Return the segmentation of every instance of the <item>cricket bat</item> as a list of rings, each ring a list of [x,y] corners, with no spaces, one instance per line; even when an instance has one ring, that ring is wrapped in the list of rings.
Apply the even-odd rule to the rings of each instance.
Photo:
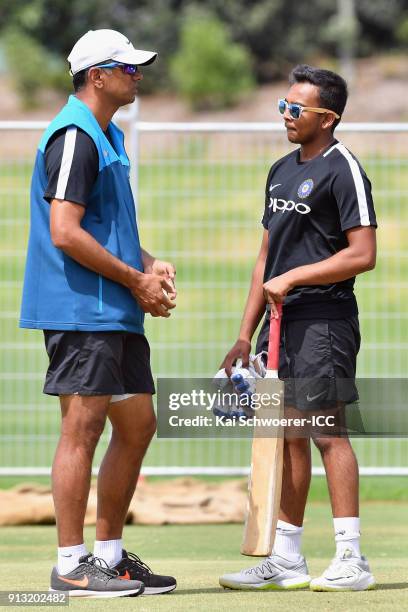
[[[252,556],[269,556],[272,551],[280,506],[283,463],[283,431],[281,426],[262,424],[261,419],[279,419],[283,418],[284,396],[284,384],[278,377],[280,333],[282,313],[282,305],[278,304],[279,319],[271,317],[269,335],[267,369],[265,378],[258,380],[256,386],[256,394],[264,394],[269,399],[267,404],[261,406],[255,413],[257,418],[253,434],[251,468],[248,486],[248,497],[247,512],[241,549],[242,554]]]

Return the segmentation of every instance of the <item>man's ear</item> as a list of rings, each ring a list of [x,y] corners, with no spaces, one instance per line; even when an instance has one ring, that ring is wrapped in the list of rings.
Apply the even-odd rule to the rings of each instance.
[[[324,118],[322,124],[321,124],[323,129],[332,129],[332,127],[336,119],[333,113],[326,113],[324,116]]]
[[[103,86],[103,74],[101,69],[97,67],[93,67],[88,70],[88,82],[91,82],[94,86],[98,88],[102,88]]]

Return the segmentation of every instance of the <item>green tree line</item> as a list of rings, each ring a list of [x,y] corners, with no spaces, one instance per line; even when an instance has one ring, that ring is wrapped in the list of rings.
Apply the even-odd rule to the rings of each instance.
[[[137,47],[158,50],[160,60],[154,67],[154,78],[145,83],[150,90],[177,89],[195,105],[202,99],[199,80],[206,81],[213,94],[221,81],[225,81],[220,88],[230,92],[225,101],[215,95],[208,96],[208,105],[221,105],[235,102],[234,83],[238,82],[236,89],[247,90],[253,82],[267,82],[286,74],[291,65],[317,56],[336,57],[342,32],[335,26],[339,0],[206,0],[202,2],[187,0],[102,0],[0,0],[0,42],[2,49],[3,64],[13,72],[23,96],[34,97],[37,89],[43,86],[68,89],[70,85],[65,60],[74,42],[89,29],[114,28],[126,34]],[[408,0],[355,0],[357,34],[354,49],[358,56],[368,56],[375,53],[406,47],[408,43]]]

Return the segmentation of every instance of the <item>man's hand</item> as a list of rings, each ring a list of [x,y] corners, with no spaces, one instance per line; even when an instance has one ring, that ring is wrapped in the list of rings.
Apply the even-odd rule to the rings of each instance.
[[[270,280],[263,284],[263,291],[265,299],[271,306],[271,315],[275,318],[280,318],[276,306],[277,303],[282,303],[286,295],[293,287],[293,285],[287,272]]]
[[[234,345],[231,349],[227,354],[220,366],[220,369],[224,368],[229,378],[232,373],[232,367],[238,358],[242,358],[242,367],[247,368],[249,364],[249,357],[251,349],[251,345],[250,341],[242,339],[238,339]]]
[[[174,286],[171,281],[157,274],[145,273],[139,273],[129,282],[128,286],[133,296],[138,302],[145,313],[149,313],[154,317],[163,317],[168,318],[170,314],[168,310],[174,308],[177,304],[169,297],[175,294]]]
[[[177,292],[175,286],[175,281],[176,271],[175,267],[172,263],[165,261],[154,259],[153,263],[152,263],[150,272],[157,275],[161,276],[167,279],[171,283],[172,287],[172,291],[168,292],[169,298],[173,300],[177,297]]]
[[[170,262],[164,261],[157,259],[151,255],[146,251],[142,248],[142,253],[144,268],[144,272],[148,274],[155,274],[163,277],[170,281],[173,287],[171,292],[168,292],[170,299],[175,299],[177,295],[177,292],[175,288],[175,282],[176,270],[174,265]]]

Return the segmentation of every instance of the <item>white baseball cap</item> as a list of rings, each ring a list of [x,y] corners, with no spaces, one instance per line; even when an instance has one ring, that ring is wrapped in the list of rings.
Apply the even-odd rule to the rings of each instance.
[[[105,61],[112,60],[127,64],[140,65],[146,65],[151,63],[157,58],[157,52],[135,49],[130,41],[122,34],[114,30],[106,29],[100,29],[98,30],[90,30],[77,41],[67,59],[70,64],[70,71],[73,76],[80,71]]]

